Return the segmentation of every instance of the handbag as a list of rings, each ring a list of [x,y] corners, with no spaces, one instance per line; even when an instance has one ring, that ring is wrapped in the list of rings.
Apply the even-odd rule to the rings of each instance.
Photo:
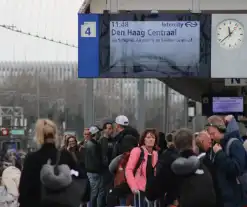
[[[88,192],[88,187],[89,183],[88,179],[82,179],[71,175],[69,166],[64,164],[59,165],[61,155],[61,151],[59,149],[56,157],[56,161],[55,165],[51,165],[51,161],[48,160],[47,164],[43,165],[40,174],[41,184],[41,201],[42,205],[54,205],[58,204],[70,207],[79,207],[85,196]]]

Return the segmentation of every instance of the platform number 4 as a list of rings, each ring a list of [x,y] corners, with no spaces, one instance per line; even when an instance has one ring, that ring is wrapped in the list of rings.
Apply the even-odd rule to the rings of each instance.
[[[85,23],[81,25],[81,37],[96,37],[96,22],[83,22]]]

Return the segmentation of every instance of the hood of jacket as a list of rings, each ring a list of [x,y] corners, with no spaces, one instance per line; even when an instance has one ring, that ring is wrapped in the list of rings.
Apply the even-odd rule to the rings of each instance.
[[[68,186],[72,183],[71,171],[68,165],[62,164],[63,165],[58,165],[58,175],[55,174],[54,170],[55,166],[53,165],[51,165],[51,160],[49,160],[48,159],[47,164],[43,165],[43,166],[40,172],[40,179],[42,184],[49,189],[54,190],[59,190],[64,188]]]
[[[5,186],[0,186],[0,203],[11,203],[17,200],[17,197],[14,196],[9,193],[8,192]]]
[[[201,162],[200,159],[205,156],[205,153],[203,153],[197,156],[191,151],[186,151],[181,154],[181,157],[178,158],[172,163],[171,168],[173,172],[177,175],[188,175],[194,173],[196,173],[198,169],[199,170]]]
[[[2,174],[2,183],[6,188],[9,194],[10,193],[12,195],[17,197],[19,195],[18,188],[20,180],[21,175],[21,171],[17,168],[13,166],[10,166],[5,169]]]

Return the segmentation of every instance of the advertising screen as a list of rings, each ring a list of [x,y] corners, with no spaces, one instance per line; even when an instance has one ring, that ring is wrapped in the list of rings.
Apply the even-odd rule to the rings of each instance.
[[[213,113],[243,113],[244,109],[243,97],[213,97],[212,103]]]

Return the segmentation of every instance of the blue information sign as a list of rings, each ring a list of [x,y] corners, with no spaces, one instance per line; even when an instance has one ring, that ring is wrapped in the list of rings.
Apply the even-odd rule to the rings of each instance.
[[[78,14],[78,77],[81,78],[95,78],[99,76],[99,25],[99,21],[100,15],[98,14]]]

